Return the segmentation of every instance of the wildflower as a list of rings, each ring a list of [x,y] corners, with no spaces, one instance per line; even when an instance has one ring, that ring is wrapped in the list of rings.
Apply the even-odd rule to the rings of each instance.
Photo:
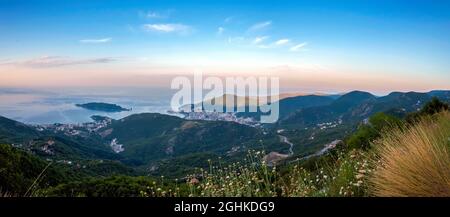
[[[199,184],[199,180],[195,178],[191,178],[193,179],[190,179],[189,183],[192,185],[194,185]]]

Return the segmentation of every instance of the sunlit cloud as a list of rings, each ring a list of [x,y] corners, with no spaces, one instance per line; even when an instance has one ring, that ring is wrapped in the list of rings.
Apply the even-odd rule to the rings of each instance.
[[[301,43],[294,46],[290,48],[290,51],[297,52],[297,51],[301,51],[301,50],[305,48],[303,47],[307,46],[307,43],[306,42],[302,43]]]
[[[286,45],[291,41],[288,39],[281,39],[275,42],[276,47],[277,46],[281,46]]]
[[[261,43],[268,38],[270,37],[268,36],[258,36],[260,37],[256,37],[252,42],[252,44],[259,44]]]
[[[102,38],[100,39],[85,39],[78,41],[81,43],[90,44],[94,44],[107,43],[112,41],[112,38]]]
[[[191,32],[193,28],[187,25],[181,24],[165,23],[167,24],[145,24],[142,26],[145,31],[153,32],[168,33],[173,33],[186,34]]]
[[[248,31],[256,31],[264,29],[270,26],[271,26],[272,22],[270,21],[264,21],[266,22],[262,22],[255,24],[248,29]]]
[[[253,42],[253,44],[257,44],[259,49],[260,48],[266,49],[269,48],[275,48],[287,45],[291,43],[290,39],[281,39],[271,43],[262,44],[263,41],[268,38],[267,37],[263,38],[261,37],[257,37]]]

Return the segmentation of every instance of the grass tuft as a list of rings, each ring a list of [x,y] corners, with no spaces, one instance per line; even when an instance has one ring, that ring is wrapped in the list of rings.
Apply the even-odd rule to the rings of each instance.
[[[413,126],[408,126],[403,129],[397,128],[386,134],[376,142],[376,146],[377,158],[373,161],[377,166],[370,180],[372,187],[372,193],[376,196],[401,197],[450,197],[450,112],[443,112],[430,117],[423,118]]]

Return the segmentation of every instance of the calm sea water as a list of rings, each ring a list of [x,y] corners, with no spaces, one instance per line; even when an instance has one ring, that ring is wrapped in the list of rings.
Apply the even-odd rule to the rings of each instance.
[[[169,89],[157,88],[112,88],[52,89],[48,90],[38,89],[10,89],[0,88],[0,115],[9,118],[29,124],[75,123],[89,122],[92,115],[101,115],[110,117],[115,119],[119,119],[135,113],[154,112],[166,114],[170,107],[170,100],[174,91]],[[86,110],[75,106],[76,103],[101,102],[118,104],[126,108],[132,108],[132,111],[114,113],[110,113]]]

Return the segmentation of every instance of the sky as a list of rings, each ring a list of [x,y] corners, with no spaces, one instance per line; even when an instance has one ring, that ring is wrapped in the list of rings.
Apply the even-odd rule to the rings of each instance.
[[[189,75],[197,69],[210,76],[274,76],[280,78],[281,86],[284,90],[319,92],[337,92],[357,89],[380,93],[392,91],[425,91],[435,89],[450,89],[450,1],[386,1],[382,0],[372,1],[262,1],[251,0],[243,1],[181,1],[164,0],[158,1],[85,0],[71,1],[0,0],[0,87],[122,87],[133,86],[170,87],[170,80],[179,75]]]

